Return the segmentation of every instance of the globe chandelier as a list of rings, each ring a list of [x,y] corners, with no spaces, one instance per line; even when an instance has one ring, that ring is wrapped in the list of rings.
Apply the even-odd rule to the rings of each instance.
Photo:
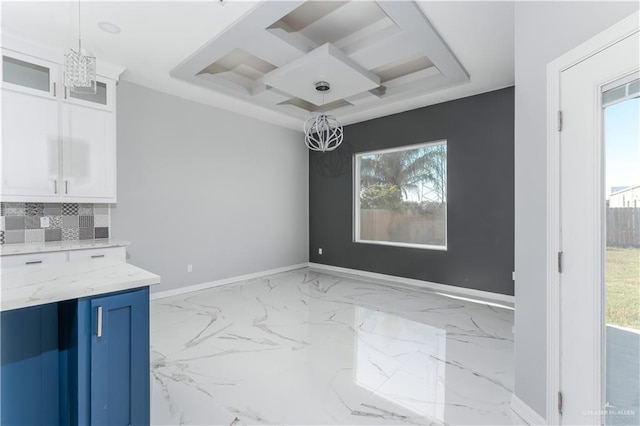
[[[73,92],[79,93],[92,94],[96,94],[96,57],[87,54],[83,54],[81,42],[80,4],[80,3],[78,0],[78,50],[70,49],[65,55],[65,61],[64,80],[65,86]]]
[[[343,128],[339,121],[334,116],[325,114],[324,112],[320,112],[317,116],[312,116],[304,123],[303,128],[305,135],[305,144],[310,150],[324,152],[335,150],[343,142]],[[323,100],[322,105],[324,105],[324,94],[330,90],[330,84],[325,81],[320,81],[315,84],[315,90],[323,94]]]

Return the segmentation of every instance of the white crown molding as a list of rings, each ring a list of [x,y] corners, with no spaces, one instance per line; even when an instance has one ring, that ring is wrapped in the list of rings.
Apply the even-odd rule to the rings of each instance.
[[[1,47],[10,50],[59,64],[61,63],[64,55],[64,49],[59,47],[49,46],[40,43],[34,42],[26,38],[9,31],[2,29]]]
[[[3,29],[2,31],[1,46],[2,48],[37,58],[61,65],[64,63],[64,55],[65,49],[60,47],[47,45],[32,41],[24,37]],[[109,78],[118,81],[120,76],[126,68],[97,58],[96,60],[97,74],[103,77]]]

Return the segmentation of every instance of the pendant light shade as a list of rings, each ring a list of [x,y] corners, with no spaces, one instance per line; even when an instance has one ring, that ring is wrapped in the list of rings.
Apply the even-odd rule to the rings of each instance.
[[[69,88],[72,92],[81,93],[85,93],[96,94],[96,58],[83,54],[79,44],[78,51],[71,49],[65,54],[65,86]]]

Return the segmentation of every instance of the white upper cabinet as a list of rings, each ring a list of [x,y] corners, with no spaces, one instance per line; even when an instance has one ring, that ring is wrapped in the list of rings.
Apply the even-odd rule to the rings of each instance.
[[[41,200],[54,202],[58,194],[60,174],[59,163],[59,133],[58,104],[56,100],[11,91],[3,88],[1,93],[2,99],[2,121],[1,182],[3,199],[12,197],[35,197]]]
[[[63,194],[67,197],[116,199],[115,123],[112,112],[70,104],[62,104],[62,140],[64,189]]]
[[[3,50],[2,55],[2,88],[9,89],[23,93],[55,99],[57,95],[58,84],[58,64],[15,52]]]
[[[93,202],[116,203],[116,149],[115,112],[116,82],[123,68],[98,62],[97,94],[77,94],[64,87],[62,61],[62,52],[39,47],[14,37],[3,37],[2,62],[2,125],[0,195],[1,201],[26,202]]]

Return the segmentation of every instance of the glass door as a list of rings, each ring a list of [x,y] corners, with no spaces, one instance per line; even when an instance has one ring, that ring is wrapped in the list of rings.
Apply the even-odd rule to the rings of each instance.
[[[604,320],[604,420],[606,425],[640,425],[640,205],[640,78],[635,74],[604,87],[602,100],[603,112],[605,197],[604,204],[606,219],[603,224],[605,237]]]

